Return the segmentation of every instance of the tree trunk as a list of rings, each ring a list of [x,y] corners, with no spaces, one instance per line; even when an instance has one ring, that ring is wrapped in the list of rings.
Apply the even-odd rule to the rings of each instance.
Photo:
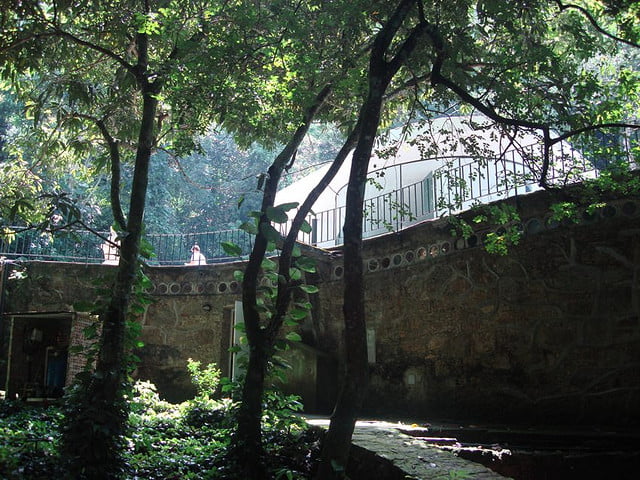
[[[363,124],[359,142],[353,156],[347,193],[344,232],[344,302],[345,378],[331,420],[329,430],[325,438],[319,470],[315,478],[321,480],[344,478],[352,437],[358,413],[364,397],[368,383],[368,372],[364,294],[364,282],[362,268],[362,229],[364,194],[369,161],[379,121],[383,97],[386,85],[372,91],[360,114]]]
[[[280,308],[273,315],[268,325],[261,325],[261,318],[257,306],[259,277],[262,262],[265,257],[268,241],[267,229],[271,227],[271,222],[267,215],[268,208],[273,206],[279,182],[283,171],[293,157],[308,130],[315,115],[331,92],[331,86],[326,86],[317,95],[314,104],[307,109],[303,121],[287,144],[276,158],[267,173],[257,235],[244,275],[242,287],[242,294],[245,329],[249,346],[249,359],[242,392],[242,399],[237,417],[237,426],[231,451],[231,460],[235,462],[237,478],[259,480],[269,478],[264,464],[261,429],[262,404],[268,361],[271,356],[276,332],[289,302],[279,302]],[[279,291],[288,290],[288,266],[284,269],[285,273],[278,285]]]
[[[361,132],[353,156],[347,192],[344,232],[344,300],[343,309],[345,329],[344,334],[345,376],[324,442],[319,469],[315,476],[315,480],[344,479],[353,431],[367,389],[369,377],[367,349],[362,248],[362,227],[364,198],[368,167],[379,123],[385,93],[393,77],[415,47],[426,26],[422,20],[411,31],[407,38],[390,61],[384,60],[390,45],[416,0],[402,0],[389,20],[377,35],[372,49],[369,68],[369,89],[368,96],[359,114]]]
[[[122,442],[128,412],[123,395],[127,379],[127,365],[125,359],[125,341],[126,323],[132,288],[137,276],[139,250],[146,199],[150,158],[155,140],[154,133],[155,117],[158,103],[155,97],[160,88],[159,83],[150,85],[142,75],[139,81],[143,95],[143,111],[139,133],[127,228],[121,243],[119,266],[109,303],[101,318],[103,322],[100,349],[94,372],[78,393],[79,397],[73,403],[63,440],[63,449],[72,461],[71,469],[74,479],[114,479],[121,477],[123,465],[121,460]]]

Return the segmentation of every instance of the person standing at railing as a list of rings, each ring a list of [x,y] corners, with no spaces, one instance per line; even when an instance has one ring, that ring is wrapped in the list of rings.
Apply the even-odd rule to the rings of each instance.
[[[109,240],[101,245],[101,248],[103,252],[104,258],[103,264],[113,265],[117,265],[119,262],[119,252],[120,242],[117,236],[117,234],[113,227],[110,227],[110,231]]]
[[[192,252],[191,257],[189,262],[185,263],[185,265],[203,265],[207,264],[205,256],[201,253],[200,248],[197,244],[196,244],[192,246],[191,251]]]

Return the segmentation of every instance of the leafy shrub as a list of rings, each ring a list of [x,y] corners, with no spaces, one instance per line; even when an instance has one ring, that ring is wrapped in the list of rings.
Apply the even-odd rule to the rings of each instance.
[[[233,425],[234,405],[230,399],[226,399],[219,401],[206,398],[197,398],[184,402],[180,407],[183,417],[184,424],[194,427],[201,427],[206,426],[224,428],[229,428]]]
[[[141,414],[148,413],[157,413],[171,411],[173,405],[168,402],[161,400],[157,392],[156,386],[152,382],[137,380],[133,386],[132,396],[130,400],[130,409],[131,413]]]
[[[15,402],[7,402],[13,405],[3,405],[0,426],[0,478],[8,480],[62,478],[62,472],[61,463],[58,455],[59,433],[59,426],[62,416],[58,407],[38,408],[29,407]]]
[[[189,370],[199,392],[195,398],[177,405],[161,400],[154,384],[138,380],[127,397],[129,408],[127,435],[117,441],[125,445],[122,457],[125,467],[124,480],[221,480],[234,477],[233,466],[226,458],[235,424],[236,403],[230,398],[214,398],[214,393],[220,391],[232,396],[237,395],[240,384],[220,378],[220,372],[212,364],[203,369],[199,362],[190,362]],[[57,407],[41,408],[27,408],[23,403],[5,402],[0,405],[0,478],[10,480],[42,480],[54,478],[65,478],[65,465],[60,454],[60,434],[63,423],[63,410]],[[274,390],[268,390],[264,397],[263,433],[269,469],[275,479],[308,479],[319,449],[318,433],[308,430],[302,419],[296,414],[302,407],[298,397],[283,394]],[[79,407],[74,405],[66,405],[64,412]]]
[[[217,393],[220,382],[221,373],[214,363],[209,364],[202,369],[200,361],[195,361],[190,358],[188,360],[187,366],[192,382],[197,387],[198,397],[205,398],[212,398]]]

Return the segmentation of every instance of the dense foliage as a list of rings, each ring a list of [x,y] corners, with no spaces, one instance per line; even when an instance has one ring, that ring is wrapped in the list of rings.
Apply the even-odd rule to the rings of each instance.
[[[228,460],[227,455],[233,429],[236,404],[231,398],[223,398],[213,393],[218,388],[219,372],[212,366],[201,368],[198,362],[191,362],[188,367],[198,390],[197,397],[179,404],[171,404],[160,399],[153,385],[147,382],[137,382],[129,398],[130,412],[124,441],[125,479],[166,480],[173,479],[210,480],[230,478],[233,474],[233,466]],[[59,451],[60,429],[64,414],[59,406],[35,407],[17,402],[2,402],[0,413],[0,477],[9,480],[28,480],[64,478],[65,460]],[[320,433],[309,429],[301,418],[294,414],[301,408],[297,398],[270,391],[265,397],[265,414],[263,421],[270,471],[274,478],[296,479],[309,478],[317,455]]]
[[[211,128],[198,138],[199,150],[179,157],[166,150],[157,152],[149,173],[148,206],[145,213],[146,233],[191,233],[233,229],[248,219],[248,213],[259,208],[261,192],[258,188],[258,179],[267,169],[274,153],[256,143],[242,149],[228,133]],[[21,107],[8,93],[0,94],[0,183],[4,188],[0,203],[0,225],[38,225],[57,211],[62,206],[54,203],[62,191],[85,224],[98,231],[107,231],[114,221],[110,206],[110,182],[109,175],[93,166],[91,157],[73,160],[73,167],[57,168],[51,162],[35,162],[23,138],[31,129],[20,117]],[[296,167],[289,172],[283,182],[288,182],[332,158],[341,139],[338,129],[328,126],[315,125],[300,148]],[[122,172],[123,193],[130,193],[131,173],[126,170]],[[238,208],[240,198],[245,199]]]

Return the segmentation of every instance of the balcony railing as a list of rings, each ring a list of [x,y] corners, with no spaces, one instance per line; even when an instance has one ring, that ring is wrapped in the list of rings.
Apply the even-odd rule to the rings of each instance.
[[[418,222],[466,210],[474,205],[528,193],[540,188],[537,183],[540,176],[540,145],[503,152],[500,158],[481,159],[468,156],[442,157],[418,160],[391,167],[399,169],[400,188],[367,198],[364,205],[363,234],[365,238],[403,229]],[[31,230],[18,232],[12,239],[0,235],[0,258],[97,263],[107,260],[103,249],[108,233],[101,233],[102,237],[86,231],[59,231],[54,235]],[[561,143],[553,150],[546,178],[549,185],[566,185],[595,177],[613,165],[625,164],[635,169],[640,147],[639,134],[636,130],[631,136],[624,137],[621,149],[619,142],[612,146],[600,140],[599,149],[591,146],[588,158],[582,153],[585,149],[578,150]],[[209,264],[239,259],[227,255],[221,246],[221,242],[231,242],[241,247],[241,256],[248,256],[253,245],[253,236],[241,230],[227,230],[214,232],[183,234],[151,234],[145,236],[156,256],[147,262],[157,265],[181,265],[189,261],[191,247],[197,243]],[[312,227],[311,233],[299,233],[298,241],[323,247],[341,245],[346,206],[340,205],[309,215],[306,219]],[[402,181],[403,174],[416,167],[425,169],[423,179],[405,186]],[[439,168],[428,170],[426,162],[439,161]],[[288,232],[289,222],[278,225],[282,234]],[[336,195],[336,204],[341,193],[341,189]]]
[[[480,159],[469,156],[456,156],[421,159],[390,167],[399,169],[398,178],[403,179],[403,169],[413,168],[418,164],[424,163],[424,178],[417,182],[402,186],[398,189],[367,198],[364,203],[363,237],[370,237],[402,229],[419,222],[466,210],[475,205],[524,194],[540,189],[542,146],[532,145],[527,147],[504,151],[499,158]],[[550,164],[546,176],[548,185],[563,186],[598,177],[601,171],[623,164],[635,169],[640,147],[640,134],[637,130],[628,136],[624,136],[621,144],[610,145],[600,142],[595,149],[591,144],[589,156],[584,154],[585,149],[576,149],[565,143],[558,143],[551,152]],[[345,205],[339,205],[334,208],[309,214],[307,221],[312,227],[312,233],[300,233],[298,241],[324,247],[342,244],[342,228],[345,216]],[[436,160],[444,165],[430,171],[427,164]],[[289,227],[289,223],[281,225],[281,233],[285,234]],[[345,186],[336,193],[336,204],[342,192]]]
[[[109,233],[100,231],[100,236],[85,230],[61,230],[53,234],[30,230],[20,231],[19,227],[13,228],[17,232],[13,238],[0,236],[0,255],[10,259],[17,259],[51,261],[62,261],[82,263],[102,263],[109,259],[105,254],[103,248],[107,244],[104,239],[109,237]],[[248,255],[253,245],[253,237],[240,229],[223,231],[187,234],[151,234],[144,237],[152,247],[155,256],[147,261],[152,265],[181,265],[189,261],[191,254],[191,246],[198,244],[208,263],[215,263],[235,260],[239,257],[230,257],[221,246],[221,242],[231,242],[241,247],[243,255]]]

